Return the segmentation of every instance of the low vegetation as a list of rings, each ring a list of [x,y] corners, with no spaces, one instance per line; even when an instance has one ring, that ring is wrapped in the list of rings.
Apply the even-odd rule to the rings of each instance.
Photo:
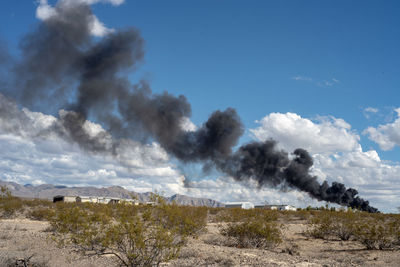
[[[362,243],[367,249],[392,249],[400,245],[400,216],[396,216],[390,217],[382,216],[376,215],[378,216],[368,216],[362,220],[359,221],[356,227],[355,234],[355,239]]]
[[[298,221],[307,223],[306,233],[309,237],[341,242],[351,241],[360,243],[368,250],[400,249],[400,215],[390,214],[371,214],[353,211],[338,211],[326,208],[291,211],[278,211],[258,209],[245,210],[238,208],[233,209],[180,206],[174,203],[170,204],[165,203],[164,199],[155,195],[153,201],[157,204],[152,206],[142,205],[137,206],[127,203],[106,205],[89,203],[54,203],[43,200],[23,200],[13,196],[6,187],[0,187],[0,210],[1,218],[26,217],[34,220],[48,221],[50,225],[49,232],[58,245],[71,248],[87,256],[112,255],[118,266],[158,266],[163,263],[178,258],[182,248],[190,238],[196,238],[206,231],[207,222],[217,223],[219,229],[218,242],[213,241],[213,245],[242,248],[273,249],[284,241],[284,223]],[[292,255],[299,255],[299,246],[286,240],[279,250]]]
[[[263,249],[275,247],[282,242],[282,237],[281,226],[276,222],[278,218],[278,212],[269,210],[255,209],[248,210],[237,208],[230,209],[225,209],[218,214],[217,219],[220,223],[220,233],[229,239],[228,243],[240,248],[263,248]]]
[[[275,210],[255,209],[228,208],[230,209],[224,209],[220,211],[219,212],[216,216],[215,222],[230,222],[232,223],[237,222],[244,222],[250,220],[256,219],[263,220],[267,222],[275,221],[278,219],[279,213],[279,212]]]
[[[155,206],[135,206],[128,204],[107,205],[99,204],[91,204],[68,206],[61,203],[56,206],[55,213],[50,219],[51,226],[60,245],[67,245],[71,246],[87,255],[114,255],[121,266],[157,266],[161,263],[174,259],[178,256],[181,248],[185,243],[188,237],[195,236],[201,231],[205,229],[206,224],[207,208],[181,207],[173,204],[169,206],[159,197]]]
[[[282,242],[282,236],[280,228],[278,224],[272,222],[264,221],[259,218],[255,219],[237,223],[228,223],[227,225],[220,228],[220,233],[227,237],[231,240],[233,245],[239,248],[263,248],[261,249],[271,248],[275,247]]]
[[[358,241],[366,247],[366,249],[392,249],[398,247],[400,244],[400,215],[369,214],[364,212],[357,212],[350,210],[337,212],[327,211],[322,211],[309,218],[308,223],[308,229],[305,233],[311,237],[325,239],[333,239],[337,238],[343,241],[352,240]]]
[[[12,217],[15,213],[22,210],[24,205],[23,206],[23,201],[19,198],[12,196],[11,193],[7,187],[1,185],[0,190],[0,205],[1,217],[4,218],[8,218]]]

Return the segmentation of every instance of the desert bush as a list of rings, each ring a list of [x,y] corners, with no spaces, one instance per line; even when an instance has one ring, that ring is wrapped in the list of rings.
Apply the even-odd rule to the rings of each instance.
[[[301,210],[297,210],[295,213],[295,217],[296,216],[301,220],[307,220],[309,219],[311,214],[310,213],[309,211],[304,209],[299,209]]]
[[[212,208],[208,208],[208,211],[210,215],[216,215],[220,213],[223,209],[224,208],[218,207],[210,207]]]
[[[49,207],[38,207],[32,209],[27,213],[27,217],[34,220],[44,221],[45,220],[49,221],[53,216],[55,216],[55,210]]]
[[[3,257],[0,261],[0,266],[7,267],[45,267],[49,266],[47,260],[43,260],[31,259],[36,255],[34,254],[20,258],[8,257]]]
[[[329,212],[321,211],[309,218],[308,222],[308,226],[306,231],[305,233],[310,236],[316,238],[326,239],[327,238],[333,234],[335,230],[335,218],[333,213]]]
[[[272,222],[264,221],[259,218],[251,220],[247,220],[243,222],[233,222],[229,223],[225,226],[221,226],[220,233],[230,239],[236,247],[245,248],[270,248],[275,246],[282,242],[282,237],[281,231],[279,227],[276,223]]]
[[[356,226],[359,220],[359,216],[357,213],[349,211],[347,212],[341,211],[339,212],[332,212],[335,214],[334,219],[335,219],[334,224],[334,234],[342,240],[345,241],[349,240],[352,236],[354,236],[356,230]]]
[[[175,204],[168,205],[164,203],[165,204],[160,205],[153,209],[153,212],[157,213],[156,216],[160,219],[162,224],[169,229],[177,227],[181,235],[188,236],[196,236],[205,229],[207,222],[207,208],[205,207],[179,206]]]
[[[180,249],[183,244],[183,237],[179,235],[177,228],[173,229],[167,229],[155,219],[150,216],[145,221],[138,215],[118,218],[116,223],[106,230],[105,238],[102,241],[103,248],[107,248],[106,253],[115,255],[124,266],[157,266],[163,261],[168,261],[177,257],[179,253]]]
[[[283,221],[288,222],[296,220],[299,218],[298,211],[293,211],[285,210],[283,211],[279,211],[279,219]]]
[[[400,235],[400,220],[388,218],[386,220],[376,217],[370,216],[366,218],[356,226],[355,239],[362,243],[368,249],[388,249],[393,248],[399,245]]]
[[[220,213],[225,209],[221,207],[211,208],[209,206],[208,210],[208,214],[207,218],[208,222],[218,222],[218,217]]]
[[[315,238],[327,239],[331,237],[337,237],[344,241],[348,240],[351,238],[360,242],[368,249],[384,249],[393,248],[400,245],[400,217],[386,214],[370,214],[362,212],[355,212],[350,210],[336,212],[322,211],[310,218],[308,223],[309,225],[306,233]]]
[[[241,222],[258,218],[261,218],[266,221],[276,221],[278,218],[278,211],[261,209],[252,209],[230,208],[225,208],[217,215],[216,220],[218,222]]]
[[[51,217],[50,222],[56,239],[60,245],[68,245],[87,255],[114,255],[121,266],[158,266],[161,262],[168,261],[177,257],[181,248],[186,241],[187,236],[195,234],[206,226],[207,208],[183,207],[175,205],[168,205],[160,200],[156,206],[143,206],[139,207],[127,204],[106,205],[81,203],[73,205],[57,205],[55,209],[55,215]]]
[[[252,210],[247,210],[239,208],[224,208],[216,217],[216,221],[219,222],[238,222],[243,220],[247,218],[252,216]]]
[[[21,199],[16,197],[12,196],[10,191],[9,190],[6,186],[1,186],[0,189],[0,209],[2,213],[2,217],[7,218],[11,217],[18,211],[22,211],[23,209],[23,203]]]
[[[282,234],[280,228],[276,222],[278,218],[278,212],[273,210],[255,209],[245,210],[247,209],[233,208],[229,209],[225,207],[217,216],[217,222],[227,222],[227,224],[220,224],[220,232],[223,236],[228,237],[227,243],[239,247],[268,248],[273,247],[280,243]]]
[[[309,236],[316,238],[327,239],[334,237],[336,237],[344,241],[349,240],[355,233],[356,229],[355,227],[360,216],[356,213],[351,211],[338,211],[340,212],[326,210],[324,211],[320,211],[309,218],[308,223],[308,228],[306,232]]]
[[[25,206],[30,207],[49,207],[53,205],[53,203],[51,201],[43,199],[33,199],[29,200],[22,200],[22,204]]]

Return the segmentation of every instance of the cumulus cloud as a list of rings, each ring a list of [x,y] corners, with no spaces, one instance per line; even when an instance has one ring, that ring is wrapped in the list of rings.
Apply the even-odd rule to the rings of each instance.
[[[388,162],[380,159],[378,153],[374,150],[364,152],[360,150],[331,155],[327,154],[319,154],[313,155],[314,161],[314,172],[321,179],[332,181],[336,180],[344,183],[349,186],[354,187],[359,191],[361,195],[367,199],[381,210],[388,212],[396,212],[395,207],[400,205],[399,199],[400,195],[400,184],[399,180],[400,174],[400,166],[399,162]]]
[[[355,132],[351,130],[351,126],[345,120],[332,117],[321,117],[316,120],[311,120],[294,113],[271,113],[259,121],[260,126],[250,130],[254,138],[261,141],[270,138],[277,140],[284,149],[290,151],[298,147],[304,147],[312,153],[314,164],[312,170],[313,174],[317,176],[320,182],[326,180],[330,182],[337,181],[343,183],[347,186],[356,188],[360,193],[361,197],[368,199],[372,204],[382,210],[394,212],[394,207],[399,206],[400,202],[396,196],[400,196],[400,163],[383,161],[376,150],[363,151],[360,141],[360,136]],[[387,129],[399,129],[400,119],[397,119],[394,123],[379,127],[375,129],[369,128],[368,133],[375,131],[386,137],[384,144],[389,143]],[[386,201],[391,202],[390,207]],[[295,201],[292,196],[290,201]]]
[[[59,0],[55,6],[50,5],[47,0],[40,0],[38,6],[36,10],[36,17],[41,20],[47,20],[55,16],[59,15],[58,8],[67,8],[72,7],[78,5],[91,5],[102,2],[105,3],[109,3],[116,6],[122,4],[125,0]],[[100,37],[104,36],[114,31],[113,29],[108,28],[93,14],[88,22],[90,31],[92,35]]]
[[[143,144],[127,139],[120,139],[117,144],[101,125],[89,121],[85,121],[82,128],[89,137],[96,137],[100,134],[104,137],[100,139],[104,146],[114,146],[113,153],[105,153],[101,155],[86,153],[75,142],[69,142],[65,132],[60,131],[60,129],[54,130],[58,124],[58,118],[38,112],[33,112],[26,108],[20,110],[15,102],[13,102],[0,94],[0,145],[5,153],[0,154],[0,168],[2,172],[0,178],[21,183],[52,183],[72,185],[131,185],[141,180],[146,181],[148,189],[155,182],[151,179],[165,179],[159,184],[170,183],[183,184],[181,175],[171,162],[167,154],[158,143]],[[59,113],[61,117],[69,111],[61,110]]]
[[[359,147],[359,135],[352,131],[350,125],[342,119],[331,117],[319,117],[316,123],[309,119],[303,118],[297,114],[288,112],[289,113],[272,113],[266,116],[257,122],[260,126],[250,131],[255,138],[261,141],[271,138],[279,141],[281,147],[290,151],[300,147],[305,149],[312,153],[329,153],[339,151],[351,151]]]
[[[157,142],[143,144],[127,139],[121,139],[112,153],[89,153],[67,138],[53,129],[59,118],[38,112],[33,112],[25,108],[21,109],[14,103],[0,94],[0,146],[5,153],[0,153],[0,179],[25,184],[37,184],[48,183],[75,186],[108,186],[117,185],[139,192],[158,191],[165,195],[184,194],[196,197],[208,197],[222,202],[235,201],[251,201],[255,203],[288,203],[296,206],[323,205],[315,200],[311,199],[304,193],[295,190],[281,191],[276,189],[258,188],[254,181],[250,180],[240,184],[231,177],[221,176],[216,179],[186,180],[180,168],[173,163],[166,152]],[[332,117],[322,117],[315,120],[304,118],[294,113],[271,113],[258,122],[261,126],[250,130],[256,139],[264,140],[272,137],[278,141],[282,147],[290,151],[301,146],[308,148],[313,155],[314,163],[312,171],[320,181],[337,181],[359,190],[361,197],[365,198],[381,210],[395,212],[394,207],[400,206],[400,164],[383,161],[375,150],[363,151],[359,142],[359,136],[351,130],[351,126],[344,120]],[[88,137],[106,133],[102,126],[91,121],[85,121],[83,128]],[[116,144],[112,137],[105,134],[102,140],[111,144]],[[195,126],[186,121],[190,127],[181,126],[188,130]],[[59,116],[69,111],[61,110]]]
[[[394,122],[386,124],[380,125],[377,127],[369,127],[362,132],[368,136],[368,138],[378,144],[382,150],[391,150],[396,146],[400,146],[400,107],[394,110],[397,114],[397,117]]]

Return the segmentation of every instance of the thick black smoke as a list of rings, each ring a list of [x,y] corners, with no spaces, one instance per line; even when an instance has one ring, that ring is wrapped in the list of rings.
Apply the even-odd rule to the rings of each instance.
[[[369,202],[362,199],[357,196],[357,190],[351,188],[347,189],[343,184],[334,181],[330,187],[326,181],[321,184],[318,182],[317,177],[310,174],[310,169],[313,164],[312,158],[306,150],[300,148],[295,150],[293,153],[294,158],[290,160],[287,152],[276,149],[276,142],[272,140],[262,142],[256,142],[248,144],[239,148],[237,152],[231,156],[229,160],[217,165],[220,169],[241,181],[245,179],[252,179],[256,181],[260,187],[264,186],[277,187],[277,186],[295,188],[307,193],[312,197],[316,199],[348,206],[370,212],[378,212],[376,208],[369,206]]]
[[[183,95],[177,97],[165,92],[161,94],[153,94],[148,84],[144,81],[132,86],[126,75],[127,71],[135,69],[142,60],[144,55],[143,40],[137,30],[132,28],[120,31],[115,31],[100,39],[94,39],[90,34],[90,22],[94,15],[88,5],[74,5],[59,5],[55,6],[57,15],[49,18],[42,22],[35,31],[25,37],[21,43],[21,59],[13,68],[15,81],[8,93],[20,100],[22,104],[35,108],[43,106],[69,110],[61,112],[58,120],[51,130],[75,142],[88,151],[97,152],[117,153],[118,141],[127,138],[143,140],[150,138],[157,140],[167,152],[183,162],[199,162],[210,165],[240,181],[251,179],[257,181],[259,186],[294,188],[308,193],[311,197],[372,212],[378,211],[367,202],[357,197],[357,191],[353,189],[346,189],[343,184],[333,182],[330,187],[325,181],[322,185],[310,173],[310,169],[313,164],[311,156],[304,149],[296,149],[291,160],[287,152],[277,150],[275,141],[255,142],[242,146],[235,153],[233,149],[243,132],[243,125],[235,110],[230,108],[224,111],[215,111],[204,124],[195,131],[185,131],[182,127],[183,120],[191,116],[191,106]],[[108,132],[101,132],[95,136],[88,134],[84,126],[88,119],[101,123]],[[109,137],[110,132],[114,138],[112,143],[103,141]],[[0,109],[1,117],[8,110]]]

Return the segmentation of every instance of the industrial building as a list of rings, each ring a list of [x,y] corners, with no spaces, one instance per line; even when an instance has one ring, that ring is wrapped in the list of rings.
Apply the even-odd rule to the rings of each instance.
[[[139,205],[139,201],[134,199],[130,199],[111,197],[107,197],[87,196],[66,196],[58,195],[53,197],[53,202],[68,202],[89,203],[94,203],[109,204],[122,203],[126,203],[135,205]]]
[[[230,203],[226,203],[225,206],[227,208],[235,208],[250,209],[254,208],[254,204],[250,202],[228,202]]]

